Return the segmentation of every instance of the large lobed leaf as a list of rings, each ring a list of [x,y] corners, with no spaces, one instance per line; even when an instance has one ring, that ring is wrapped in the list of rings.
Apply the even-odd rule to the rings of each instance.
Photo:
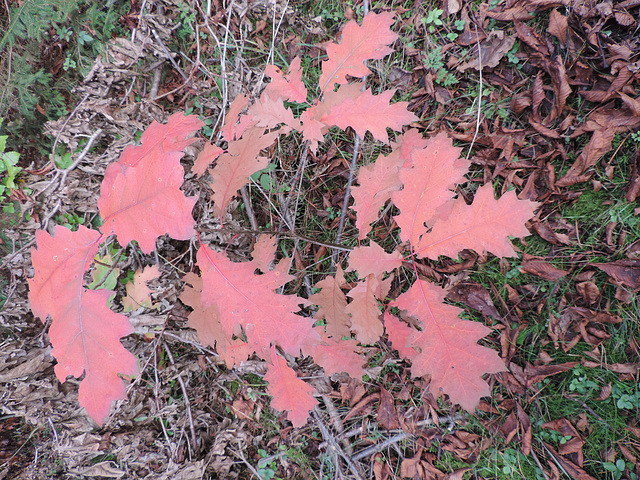
[[[362,77],[370,73],[364,62],[373,59],[381,59],[393,51],[389,46],[399,37],[390,28],[394,21],[395,14],[391,11],[378,14],[370,13],[365,16],[360,27],[355,21],[348,22],[343,29],[341,43],[331,43],[327,48],[328,60],[322,63],[322,74],[319,81],[319,85],[322,92],[332,91],[335,83],[342,84],[347,83],[347,76]]]
[[[52,319],[49,333],[53,347],[52,354],[57,360],[55,371],[57,377],[63,383],[68,376],[78,377],[85,373],[79,389],[79,402],[97,423],[103,424],[107,417],[112,402],[126,397],[125,386],[119,374],[130,376],[138,375],[137,359],[122,346],[119,339],[133,332],[127,317],[113,312],[107,307],[107,302],[114,292],[108,290],[86,290],[83,278],[98,250],[102,235],[81,225],[76,233],[57,225],[54,238],[45,231],[37,231],[36,236],[37,249],[32,249],[32,258],[35,274],[29,281],[29,297],[33,313],[42,319],[50,315]]]
[[[387,322],[386,328],[392,330],[394,347],[411,358],[413,376],[430,376],[429,390],[437,397],[443,393],[447,394],[452,402],[459,404],[468,411],[473,412],[481,397],[490,395],[489,385],[481,378],[486,373],[497,373],[507,369],[495,350],[477,344],[478,340],[489,334],[492,330],[479,323],[460,319],[461,309],[444,303],[446,290],[423,280],[417,280],[409,290],[397,298],[391,305],[395,306],[420,320],[422,332],[408,327],[400,327],[397,323]]]
[[[399,170],[399,177],[403,185],[402,190],[392,192],[391,197],[394,205],[399,208],[401,213],[393,217],[400,228],[400,239],[405,242],[409,241],[413,245],[417,244],[420,238],[427,230],[426,224],[433,221],[439,212],[454,196],[453,189],[457,183],[461,183],[468,168],[467,164],[459,159],[460,148],[454,147],[450,138],[445,133],[441,133],[427,141],[426,147],[421,149],[412,149],[409,155],[410,165]]]
[[[313,319],[294,314],[308,301],[294,295],[279,295],[274,291],[292,278],[282,269],[277,267],[260,275],[254,275],[257,265],[253,262],[232,262],[223,254],[203,245],[197,255],[197,263],[200,268],[203,282],[202,291],[202,305],[205,309],[215,304],[218,308],[220,324],[225,335],[230,339],[239,325],[246,334],[247,342],[259,355],[264,356],[272,344],[277,344],[287,353],[293,356],[298,356],[303,345],[317,343],[320,337],[313,327]]]
[[[184,170],[180,163],[184,148],[195,141],[195,138],[188,138],[205,124],[195,116],[185,116],[181,113],[176,113],[170,117],[167,124],[152,123],[141,137],[141,146],[128,146],[123,152],[118,162],[112,164],[107,168],[101,188],[101,196],[98,202],[100,213],[104,220],[104,234],[115,233],[121,246],[135,239],[144,253],[151,253],[155,248],[155,240],[165,233],[178,240],[185,240],[194,235],[194,221],[190,213],[198,197],[186,197],[180,189],[184,180]]]

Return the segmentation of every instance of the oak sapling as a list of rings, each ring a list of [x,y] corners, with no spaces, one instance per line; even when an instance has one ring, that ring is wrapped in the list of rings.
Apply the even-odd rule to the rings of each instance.
[[[352,250],[347,271],[356,271],[359,279],[347,294],[342,268],[315,283],[319,291],[308,299],[276,292],[291,279],[287,257],[270,266],[276,255],[277,239],[263,235],[257,239],[251,262],[233,262],[224,254],[202,243],[197,254],[198,273],[187,273],[181,300],[193,309],[187,324],[196,329],[201,341],[214,347],[230,368],[256,354],[265,360],[273,408],[284,411],[294,426],[303,426],[316,403],[313,387],[299,378],[283,356],[310,355],[328,376],[343,371],[360,379],[364,373],[360,345],[376,343],[385,333],[403,358],[412,363],[412,375],[430,377],[430,388],[435,397],[443,393],[471,412],[483,396],[491,394],[483,375],[506,369],[497,352],[476,343],[492,331],[486,326],[459,318],[460,309],[444,303],[445,290],[419,277],[396,298],[389,298],[390,289],[396,270],[421,258],[456,255],[464,248],[506,256],[516,254],[508,238],[528,235],[524,222],[533,216],[536,203],[518,200],[512,191],[495,200],[491,184],[480,187],[471,206],[452,192],[457,184],[465,182],[468,164],[446,134],[440,133],[427,140],[414,128],[389,141],[388,129],[398,131],[418,120],[404,102],[391,103],[394,92],[389,90],[376,95],[349,79],[371,73],[365,63],[388,55],[397,36],[392,30],[393,13],[368,14],[360,26],[352,20],[344,28],[341,42],[329,45],[318,87],[319,98],[309,104],[299,57],[293,60],[287,73],[270,64],[265,71],[272,81],[254,102],[242,94],[233,101],[221,132],[227,148],[207,143],[192,168],[199,177],[211,173],[210,193],[216,217],[224,218],[233,198],[255,173],[265,168],[271,159],[260,154],[282,135],[297,131],[314,151],[331,127],[352,128],[362,137],[367,133],[390,147],[390,153],[361,168],[353,192],[358,240],[364,243],[383,206],[391,201],[400,212],[395,218],[402,245],[392,253],[371,241]],[[125,149],[119,161],[107,168],[98,205],[105,222],[101,232],[82,227],[75,233],[58,226],[54,236],[39,231],[32,254],[35,276],[30,281],[30,298],[35,316],[52,318],[51,335],[59,380],[88,373],[80,388],[80,402],[99,424],[105,421],[113,400],[124,398],[124,383],[117,376],[137,374],[136,360],[118,341],[132,330],[125,317],[108,309],[106,301],[111,293],[86,290],[82,279],[105,238],[114,233],[122,246],[135,239],[144,253],[151,253],[160,234],[187,240],[196,234],[191,212],[196,197],[186,197],[180,189],[185,177],[179,158],[203,122],[196,117],[173,114],[166,125],[152,124],[142,136],[142,145]],[[315,318],[303,316],[300,308],[317,304]],[[300,103],[298,117],[285,105],[285,101]],[[109,318],[113,327],[105,334],[103,317]],[[110,358],[105,364],[94,360],[97,355]],[[400,318],[389,313],[390,306],[400,311]],[[403,320],[413,316],[415,328]]]

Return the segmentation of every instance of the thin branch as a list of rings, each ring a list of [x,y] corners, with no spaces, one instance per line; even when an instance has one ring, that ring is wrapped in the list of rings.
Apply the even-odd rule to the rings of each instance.
[[[179,372],[176,372],[178,381],[179,381],[185,402],[189,423],[193,448],[191,453],[194,454],[197,448],[197,440],[194,427],[192,411],[191,410],[189,398],[187,390],[181,375]],[[163,347],[172,365],[175,366],[175,362],[172,354],[167,344],[163,341]]]
[[[343,458],[356,478],[360,480],[364,480],[365,478],[360,470],[359,466],[354,463],[354,459],[346,455],[322,420],[320,411],[317,407],[313,412],[316,422],[320,428],[324,438],[333,452]]]
[[[483,75],[482,71],[483,69],[481,51],[481,47],[478,34],[477,25],[474,21],[478,51],[479,84],[479,93],[477,113],[476,123],[476,127],[473,138],[466,156],[466,160],[468,160],[473,147],[477,138],[479,132],[481,115],[481,110],[483,90]]]

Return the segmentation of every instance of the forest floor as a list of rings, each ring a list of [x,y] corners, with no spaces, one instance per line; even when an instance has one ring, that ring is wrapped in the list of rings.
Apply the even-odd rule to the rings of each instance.
[[[215,478],[537,479],[637,479],[640,472],[640,311],[640,203],[640,0],[600,0],[372,1],[371,10],[395,12],[393,53],[370,63],[369,83],[379,90],[390,89],[420,119],[411,125],[427,137],[446,131],[472,165],[468,185],[493,183],[498,194],[515,189],[519,198],[540,203],[527,227],[532,235],[514,242],[519,256],[505,259],[464,250],[459,259],[420,260],[419,272],[448,290],[448,301],[464,309],[463,318],[483,323],[495,331],[483,343],[497,351],[509,370],[486,377],[492,389],[472,414],[429,392],[426,380],[414,378],[385,335],[376,343],[362,347],[366,361],[364,382],[342,377],[323,378],[319,407],[304,428],[295,428],[271,406],[264,384],[265,362],[255,358],[232,370],[186,326],[189,308],[179,300],[183,273],[194,269],[192,242],[161,239],[154,255],[110,241],[100,255],[113,254],[120,279],[112,285],[119,305],[136,270],[148,264],[171,265],[152,285],[154,308],[141,308],[129,315],[136,331],[122,342],[139,359],[142,373],[127,387],[128,400],[116,403],[106,424],[100,428],[78,404],[78,380],[57,381],[48,333],[51,321],[31,314],[27,278],[32,278],[31,252],[38,229],[98,227],[97,201],[105,168],[155,120],[164,123],[174,112],[185,111],[206,120],[200,136],[217,139],[230,103],[241,93],[255,97],[268,82],[264,67],[271,62],[284,70],[299,55],[306,79],[318,79],[327,42],[338,40],[347,20],[362,21],[365,6],[361,0],[269,1],[134,0],[78,6],[70,20],[43,28],[38,42],[4,37],[0,51],[6,58],[32,55],[29,68],[49,74],[48,80],[27,85],[37,101],[26,114],[19,86],[11,87],[11,61],[0,64],[6,85],[0,134],[7,136],[0,173],[0,479],[103,478],[193,480]],[[302,271],[321,281],[319,265],[330,261],[354,148],[354,132],[331,130],[310,159],[301,186],[297,233],[301,239],[291,272],[304,292]],[[302,141],[293,133],[270,153],[275,160],[246,193],[254,211],[250,216],[243,202],[232,203],[230,225],[249,225],[251,215],[261,229],[272,230],[276,208],[302,154]],[[181,161],[188,173],[183,191],[200,196],[193,215],[202,215],[210,198],[190,168],[202,144],[197,142]],[[392,248],[393,208],[387,208],[374,227],[370,237]],[[247,258],[251,240],[221,233],[217,241],[240,259]],[[369,134],[363,139],[358,166],[369,162],[381,149]],[[343,245],[358,245],[352,215],[347,215]],[[308,358],[295,361],[300,377],[318,380]],[[1,5],[9,25],[26,0]],[[464,197],[470,190],[460,185],[455,192]]]

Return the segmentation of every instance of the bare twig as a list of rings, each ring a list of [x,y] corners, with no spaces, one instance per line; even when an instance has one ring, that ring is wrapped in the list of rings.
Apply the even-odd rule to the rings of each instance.
[[[193,446],[191,452],[193,454],[195,454],[197,447],[197,440],[194,426],[192,413],[188,393],[185,385],[180,373],[176,372],[177,376],[183,395],[188,416],[192,442]],[[163,341],[163,347],[168,357],[171,364],[175,367],[175,362],[172,354],[167,344]]]
[[[313,412],[316,421],[321,430],[323,437],[327,442],[330,449],[336,454],[343,458],[346,463],[356,478],[360,480],[364,480],[365,478],[359,467],[352,458],[345,454],[344,452],[322,420],[320,411],[317,407]]]
[[[238,446],[238,450],[237,451],[230,449],[230,451],[244,463],[249,469],[256,478],[260,480],[263,478],[251,463],[250,464],[241,451],[242,446],[241,446],[239,441],[236,438]]]
[[[156,409],[160,412],[159,390],[160,382],[158,372],[157,352],[157,348],[154,348],[153,351],[154,373],[155,380],[154,389],[154,395],[156,402]],[[173,444],[170,439],[164,423],[161,418],[159,422],[162,429],[165,440],[166,440],[171,458],[175,460],[175,449]],[[141,376],[137,377],[141,379]]]
[[[53,168],[57,169],[55,162],[55,154],[57,145],[61,134],[64,130],[68,124],[70,120],[74,117],[81,105],[86,101],[90,94],[88,92],[75,107],[63,124],[55,138],[54,143],[52,147],[52,153],[50,159],[50,163]]]
[[[60,181],[60,185],[64,184],[69,173],[77,167],[87,154],[92,147],[97,138],[103,133],[102,129],[98,128],[89,138],[81,153],[71,165],[65,169],[60,171],[62,177]]]
[[[155,29],[151,29],[151,31],[164,53],[166,57],[172,64],[176,70],[182,77],[185,83],[189,83],[191,76],[187,77],[180,66],[177,63],[171,54],[162,41]]]
[[[477,113],[476,123],[476,127],[473,138],[466,156],[466,160],[468,160],[476,140],[479,132],[481,115],[481,110],[483,91],[483,75],[482,71],[483,69],[481,51],[481,47],[478,34],[477,25],[475,22],[474,25],[476,34],[476,38],[478,50],[478,58],[479,80],[479,93]]]

